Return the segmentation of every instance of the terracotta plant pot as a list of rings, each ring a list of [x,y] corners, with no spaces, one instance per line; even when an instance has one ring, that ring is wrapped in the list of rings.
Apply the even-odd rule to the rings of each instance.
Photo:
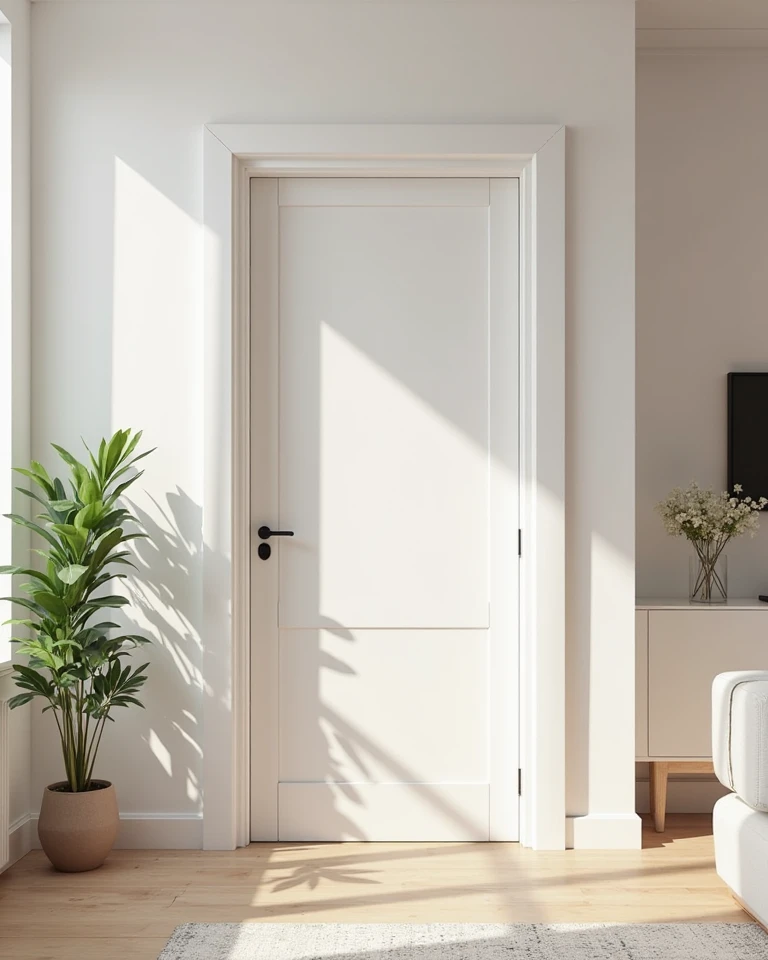
[[[66,782],[53,783],[44,792],[38,826],[38,834],[43,851],[57,870],[65,872],[80,872],[94,869],[102,865],[112,848],[117,836],[119,817],[115,787],[107,781],[93,780],[92,784],[98,788],[83,793],[71,793]]]

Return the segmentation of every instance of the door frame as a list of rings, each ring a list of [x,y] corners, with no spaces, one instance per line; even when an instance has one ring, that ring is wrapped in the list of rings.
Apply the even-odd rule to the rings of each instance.
[[[203,848],[230,849],[248,844],[250,832],[250,432],[249,187],[252,176],[513,177],[520,178],[520,501],[522,536],[520,575],[520,688],[521,844],[537,849],[564,849],[565,837],[565,127],[549,125],[293,125],[217,124],[204,127],[203,266],[204,425],[203,558]]]

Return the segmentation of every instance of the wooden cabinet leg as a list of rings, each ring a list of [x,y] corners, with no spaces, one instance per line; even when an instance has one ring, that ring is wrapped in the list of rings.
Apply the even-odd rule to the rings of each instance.
[[[669,769],[669,762],[651,761],[650,766],[650,778],[649,782],[650,794],[650,804],[656,832],[664,832],[665,828],[667,788]]]

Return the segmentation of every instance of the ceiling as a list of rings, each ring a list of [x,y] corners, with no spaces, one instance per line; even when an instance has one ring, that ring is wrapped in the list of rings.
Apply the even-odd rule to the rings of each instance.
[[[761,28],[768,29],[768,0],[636,0],[637,26],[644,29],[750,29]]]
[[[701,37],[703,45],[713,45],[718,39],[713,32],[718,31],[720,39],[728,40],[723,32],[733,31],[735,35],[725,45],[740,45],[745,39],[748,45],[754,45],[745,36],[744,31],[768,30],[768,0],[636,0],[636,22],[638,30],[644,35],[646,42],[654,42],[654,38],[663,40],[665,45],[675,45],[673,31],[685,32],[687,37],[682,45],[695,45],[696,38],[690,34],[694,31],[706,32],[711,35]],[[763,46],[763,40],[755,37],[754,43]],[[273,2],[291,2],[291,0],[273,0]],[[645,45],[641,36],[639,45]],[[98,2],[110,2],[110,0],[98,0]],[[358,2],[370,2],[370,0],[358,0]],[[411,0],[411,2],[423,2],[423,0]]]
[[[636,22],[639,29],[676,29],[729,30],[768,29],[768,0],[638,0],[636,7]]]

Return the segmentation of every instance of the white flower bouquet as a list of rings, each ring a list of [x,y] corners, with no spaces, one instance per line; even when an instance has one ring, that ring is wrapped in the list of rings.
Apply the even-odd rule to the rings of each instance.
[[[692,543],[699,561],[697,572],[692,577],[691,600],[702,602],[724,602],[727,598],[727,587],[717,568],[725,547],[733,538],[748,533],[753,537],[759,528],[758,514],[768,503],[768,498],[742,497],[742,487],[736,484],[731,495],[727,491],[716,493],[693,482],[687,489],[675,488],[666,499],[657,505],[666,530],[670,535],[686,537]]]

